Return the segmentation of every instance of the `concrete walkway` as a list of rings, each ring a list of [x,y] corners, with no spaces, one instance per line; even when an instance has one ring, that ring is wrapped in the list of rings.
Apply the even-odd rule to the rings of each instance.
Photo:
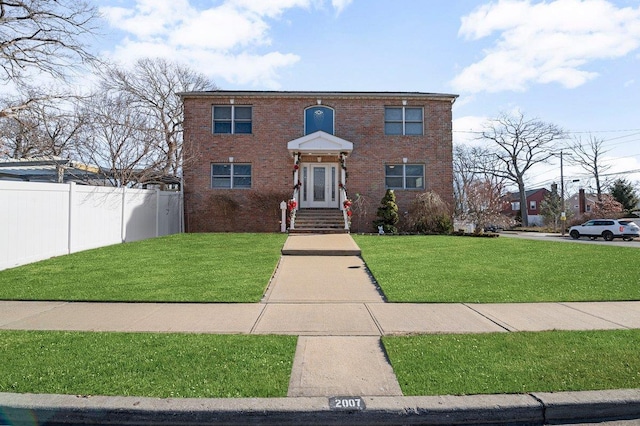
[[[67,330],[145,332],[171,332],[265,334],[293,334],[299,337],[287,396],[297,398],[344,396],[365,396],[371,398],[402,397],[402,393],[380,341],[382,335],[414,333],[472,333],[559,330],[580,330],[640,328],[640,302],[531,303],[521,304],[402,304],[386,303],[359,254],[360,250],[349,234],[325,235],[290,235],[283,248],[283,256],[261,303],[245,304],[25,302],[0,301],[0,329]],[[635,402],[640,411],[640,394],[634,394]]]
[[[345,302],[317,303],[221,304],[182,304],[51,302],[22,302],[0,301],[0,329],[33,330],[121,331],[136,332],[186,332],[222,334],[286,334],[316,336],[374,336],[413,333],[419,334],[442,333],[473,333],[519,331],[625,329],[640,328],[640,302],[591,302],[511,304],[407,304]]]

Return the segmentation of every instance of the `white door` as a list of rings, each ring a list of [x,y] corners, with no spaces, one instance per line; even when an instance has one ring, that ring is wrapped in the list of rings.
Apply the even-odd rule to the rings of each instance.
[[[303,163],[301,169],[301,178],[302,185],[300,197],[300,208],[339,208],[339,190],[338,164],[330,163]]]

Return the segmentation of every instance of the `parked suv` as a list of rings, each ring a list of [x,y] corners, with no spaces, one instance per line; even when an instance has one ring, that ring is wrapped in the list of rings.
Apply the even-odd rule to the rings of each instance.
[[[624,219],[617,220],[611,219],[592,219],[580,225],[572,226],[569,231],[569,234],[574,240],[584,236],[593,239],[600,237],[607,241],[611,241],[615,238],[621,238],[626,241],[630,241],[636,237],[640,237],[640,228],[632,220]]]

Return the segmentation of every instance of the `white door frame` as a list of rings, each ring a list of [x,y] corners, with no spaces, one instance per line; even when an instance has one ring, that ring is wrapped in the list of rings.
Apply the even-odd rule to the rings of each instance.
[[[338,163],[302,163],[300,177],[302,184],[300,199],[300,208],[339,208],[340,193],[339,188],[340,177],[339,172],[340,168]]]

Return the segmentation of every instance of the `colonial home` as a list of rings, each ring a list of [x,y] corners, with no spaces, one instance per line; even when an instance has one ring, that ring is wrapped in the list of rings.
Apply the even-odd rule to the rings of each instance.
[[[541,204],[545,197],[545,196],[551,192],[545,188],[541,188],[525,191],[527,203],[527,208],[528,224],[531,226],[542,226],[544,222],[544,218],[541,214],[540,209]],[[516,220],[520,215],[521,210],[520,201],[520,192],[514,193],[507,193],[504,198],[504,206],[502,214],[512,217]]]
[[[231,91],[215,91],[180,93],[184,103],[184,131],[185,153],[184,181],[186,226],[188,232],[275,232],[280,230],[281,202],[286,200],[289,210],[288,225],[291,230],[316,229],[333,226],[343,232],[350,230],[372,232],[377,208],[387,189],[394,189],[401,214],[406,211],[417,194],[434,190],[446,203],[453,204],[452,139],[452,107],[457,95],[410,92],[321,92]]]

